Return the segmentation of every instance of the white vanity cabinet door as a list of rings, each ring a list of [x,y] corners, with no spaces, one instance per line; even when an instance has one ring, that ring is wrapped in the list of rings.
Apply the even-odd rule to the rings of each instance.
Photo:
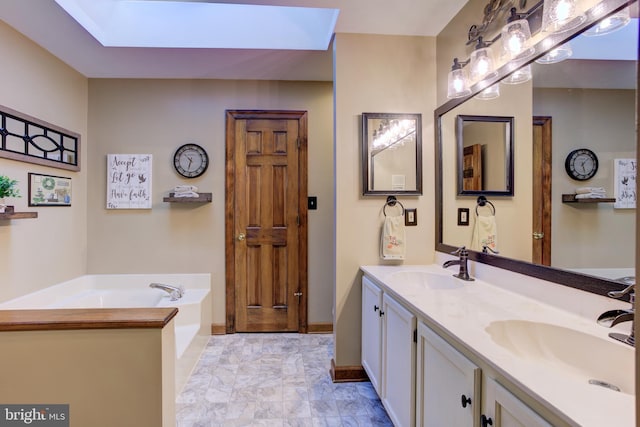
[[[380,314],[382,306],[382,290],[370,280],[366,277],[362,278],[362,326],[361,349],[361,363],[378,395],[381,395],[380,385],[382,364],[382,318]]]
[[[415,425],[415,351],[414,332],[416,328],[416,317],[391,297],[387,294],[383,294],[383,356],[382,360],[383,368],[383,375],[381,399],[395,427],[411,427]]]
[[[473,420],[478,420],[480,415],[480,391],[481,369],[474,364],[435,333],[423,323],[418,323],[416,402],[416,425],[420,427],[471,427],[475,425]]]
[[[494,427],[552,427],[552,425],[545,420],[514,395],[491,378],[485,378],[485,398],[484,400],[481,427],[486,427],[484,424]]]

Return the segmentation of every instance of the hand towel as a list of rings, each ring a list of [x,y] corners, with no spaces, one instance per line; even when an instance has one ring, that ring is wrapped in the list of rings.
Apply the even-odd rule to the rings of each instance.
[[[578,199],[583,199],[600,198],[604,198],[607,196],[603,193],[582,193],[580,194],[576,194],[575,198]]]
[[[396,216],[386,216],[382,227],[381,238],[381,243],[380,254],[382,259],[389,260],[403,260],[405,257],[405,249],[406,245],[404,219],[403,215]]]
[[[578,187],[580,188],[576,188],[575,193],[578,194],[598,193],[602,193],[603,194],[607,191],[602,187]]]
[[[189,185],[179,185],[175,187],[174,188],[174,193],[178,193],[197,192],[198,190],[199,189],[195,186]]]
[[[195,192],[191,191],[187,192],[177,192],[173,194],[174,197],[179,198],[183,197],[184,198],[198,198],[199,196],[199,194]]]
[[[486,246],[495,251],[497,251],[497,227],[495,215],[487,216],[482,216],[476,215],[472,237],[471,249],[478,251],[482,251],[483,247]]]

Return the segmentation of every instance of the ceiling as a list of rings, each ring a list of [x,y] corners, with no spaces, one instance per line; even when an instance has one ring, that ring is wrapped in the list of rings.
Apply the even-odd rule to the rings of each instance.
[[[104,47],[54,0],[2,0],[0,19],[87,77],[92,78],[186,78],[296,80],[331,81],[333,72],[331,44],[322,50],[201,48]],[[339,10],[334,33],[436,36],[468,0],[394,0],[392,4],[386,0],[231,0],[216,2],[205,0],[191,0],[191,2],[264,5],[313,8],[334,8]],[[124,0],[91,0],[102,6]],[[167,32],[174,30],[175,26],[168,26]],[[219,29],[212,25],[211,32]],[[159,3],[167,0],[154,0]]]

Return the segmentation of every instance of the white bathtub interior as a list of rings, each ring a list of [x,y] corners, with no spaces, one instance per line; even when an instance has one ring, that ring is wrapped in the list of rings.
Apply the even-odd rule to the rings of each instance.
[[[119,275],[85,275],[0,304],[0,309],[46,309],[69,308],[125,308],[148,307],[177,307],[179,311],[174,320],[176,348],[176,393],[180,392],[197,361],[210,335],[211,315],[210,274],[123,274]],[[152,282],[181,286],[186,290],[180,299],[173,301],[167,292],[149,287]]]

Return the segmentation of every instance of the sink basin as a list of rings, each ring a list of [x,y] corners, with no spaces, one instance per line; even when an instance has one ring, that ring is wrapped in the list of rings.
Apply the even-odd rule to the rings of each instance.
[[[394,272],[385,277],[385,281],[406,287],[437,289],[457,289],[463,287],[463,282],[459,279],[454,278],[451,274],[440,274],[432,272],[415,270],[404,270],[402,271]]]
[[[518,320],[494,321],[485,329],[495,343],[506,349],[516,357],[530,361],[544,363],[544,369],[560,369],[563,375],[570,374],[586,384],[592,384],[631,395],[635,394],[634,389],[635,356],[633,348],[612,340],[607,340],[572,329],[546,323]]]

